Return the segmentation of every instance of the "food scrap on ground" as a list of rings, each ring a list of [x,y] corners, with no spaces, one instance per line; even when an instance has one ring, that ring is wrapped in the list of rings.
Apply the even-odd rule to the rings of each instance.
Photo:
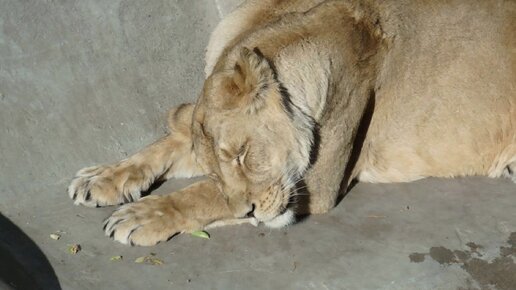
[[[74,254],[74,255],[78,253],[81,249],[81,246],[78,244],[71,244],[73,245],[69,245],[68,250],[70,254]]]
[[[157,258],[153,255],[148,255],[150,256],[145,256],[139,257],[134,260],[135,263],[143,264],[156,265],[163,265],[164,263],[161,259]]]
[[[54,240],[59,240],[61,236],[59,234],[53,233],[51,235],[50,233],[50,238]]]

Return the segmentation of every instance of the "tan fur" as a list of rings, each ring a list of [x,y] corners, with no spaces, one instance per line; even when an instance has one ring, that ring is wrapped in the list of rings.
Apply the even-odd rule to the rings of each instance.
[[[212,226],[262,222],[271,227],[283,226],[294,221],[294,213],[325,213],[334,206],[342,184],[345,189],[352,179],[369,182],[403,182],[431,176],[448,177],[471,175],[506,176],[516,181],[516,35],[516,3],[509,1],[394,1],[252,0],[243,4],[218,25],[211,37],[206,54],[206,79],[203,91],[195,105],[187,104],[172,110],[169,118],[170,134],[127,159],[116,164],[82,169],[69,187],[69,193],[76,203],[91,206],[111,205],[136,200],[156,179],[205,175],[210,178],[178,192],[159,197],[145,197],[136,202],[124,205],[105,221],[105,233],[124,244],[151,245],[182,232],[188,232]]]

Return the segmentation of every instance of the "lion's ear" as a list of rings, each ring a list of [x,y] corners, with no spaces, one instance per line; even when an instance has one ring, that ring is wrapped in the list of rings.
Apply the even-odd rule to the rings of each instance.
[[[274,73],[267,59],[263,55],[257,47],[252,51],[244,47],[241,49],[240,54],[235,64],[234,69],[233,81],[238,88],[241,94],[249,95],[250,94],[254,94],[248,97],[257,97],[256,94],[261,92],[259,91],[265,89],[274,79]]]
[[[248,112],[256,112],[265,105],[266,92],[268,88],[271,88],[274,81],[274,72],[269,62],[257,48],[251,51],[245,47],[241,49],[240,54],[235,64],[234,68],[233,81],[240,97],[240,104],[246,108]]]
[[[212,77],[208,82],[209,91],[214,90],[209,95],[211,105],[215,108],[222,109],[230,109],[241,108],[250,113],[256,112],[265,105],[266,92],[274,84],[274,72],[268,61],[256,47],[253,51],[246,48],[242,48],[239,54],[232,70],[229,74],[225,73],[222,75]]]

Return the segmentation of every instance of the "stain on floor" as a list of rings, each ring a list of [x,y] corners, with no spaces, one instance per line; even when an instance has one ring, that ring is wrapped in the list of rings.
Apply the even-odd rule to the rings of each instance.
[[[441,246],[430,248],[429,253],[413,253],[409,255],[410,262],[419,263],[424,261],[427,256],[442,265],[447,266],[453,264],[458,264],[480,285],[481,289],[488,289],[511,290],[516,289],[516,232],[512,232],[507,242],[509,246],[500,246],[499,255],[490,261],[482,259],[482,251],[484,247],[471,242],[466,244],[470,250],[460,251],[462,250],[451,250]]]
[[[418,263],[423,262],[425,258],[425,254],[421,253],[413,253],[409,255],[410,261],[413,262]]]
[[[441,264],[449,264],[456,263],[457,261],[454,252],[444,247],[440,246],[441,247],[434,247],[430,248],[429,255],[430,257],[436,261]]]

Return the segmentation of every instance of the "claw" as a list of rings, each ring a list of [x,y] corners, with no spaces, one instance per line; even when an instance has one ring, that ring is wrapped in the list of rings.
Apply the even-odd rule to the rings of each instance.
[[[126,221],[123,219],[119,219],[113,223],[107,228],[106,233],[106,235],[109,231],[109,236],[112,237],[113,237],[114,233],[114,227],[121,222]]]
[[[129,232],[131,233],[129,233],[127,238],[129,239],[133,233],[135,231],[140,227],[142,226],[140,225],[136,227]]]
[[[139,225],[137,226],[130,231],[126,239],[128,242],[129,240],[132,245],[131,235],[135,232],[135,231],[141,227],[141,225]]]

